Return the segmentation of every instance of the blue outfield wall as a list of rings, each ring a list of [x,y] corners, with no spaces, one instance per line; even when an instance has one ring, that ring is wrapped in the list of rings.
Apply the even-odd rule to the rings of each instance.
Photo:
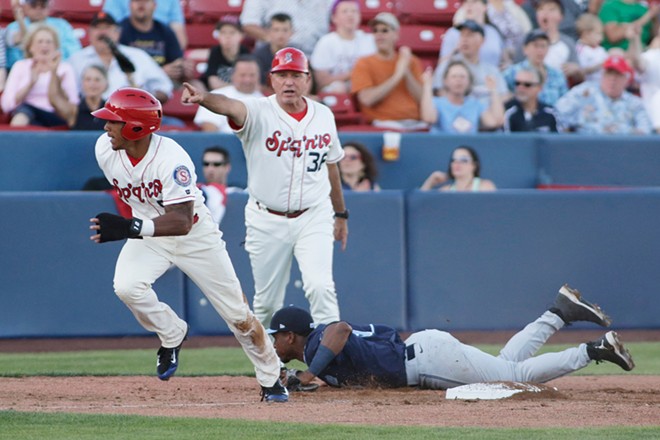
[[[381,159],[382,133],[340,133],[341,142],[361,141],[375,154],[380,174],[379,182],[384,189],[408,190],[419,187],[431,172],[438,169],[446,170],[452,149],[460,145],[473,145],[481,156],[483,176],[495,181],[498,187],[510,189],[533,188],[539,183],[548,184],[636,186],[660,186],[660,136],[591,136],[569,135],[489,134],[463,136],[416,133],[402,135],[401,160],[387,163]],[[88,178],[101,175],[94,156],[94,146],[99,133],[95,132],[0,132],[0,161],[3,165],[0,175],[0,191],[44,191],[81,189]],[[166,133],[179,142],[199,166],[204,148],[216,144],[224,145],[231,152],[233,165],[229,184],[245,187],[247,180],[245,162],[240,143],[234,135],[181,132]]]
[[[351,214],[348,250],[335,252],[335,278],[343,317],[349,321],[389,323],[404,331],[424,328],[465,329],[512,329],[524,325],[551,304],[558,288],[565,282],[579,288],[613,316],[615,328],[660,328],[659,284],[660,189],[587,192],[508,190],[487,194],[455,194],[390,191],[368,194],[345,194]],[[0,272],[3,305],[0,309],[0,337],[85,336],[146,335],[111,289],[115,262],[122,243],[96,244],[89,241],[89,218],[99,212],[115,210],[111,197],[104,193],[60,192],[0,192],[0,205],[5,215],[0,216],[0,238],[3,262]],[[226,334],[226,326],[204,301],[201,294],[178,269],[171,270],[153,286],[161,298],[191,323],[193,334]],[[253,291],[248,257],[241,243],[244,238],[243,210],[246,194],[232,194],[223,227],[227,247],[249,300]],[[300,277],[294,269],[286,300],[305,307],[306,302],[296,282]]]

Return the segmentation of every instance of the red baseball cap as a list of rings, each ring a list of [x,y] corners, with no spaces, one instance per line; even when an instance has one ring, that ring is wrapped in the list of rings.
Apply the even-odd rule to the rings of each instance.
[[[626,75],[633,74],[634,71],[628,62],[624,57],[617,55],[612,55],[605,60],[603,64],[603,69],[608,70],[612,70],[616,71],[621,74]]]

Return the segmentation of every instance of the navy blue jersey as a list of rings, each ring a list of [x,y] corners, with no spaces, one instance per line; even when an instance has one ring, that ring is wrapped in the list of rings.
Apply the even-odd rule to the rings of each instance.
[[[155,21],[152,29],[147,32],[142,32],[133,27],[128,17],[120,23],[121,31],[120,43],[124,45],[135,47],[144,50],[161,66],[168,64],[183,56],[183,52],[180,46],[175,33],[166,25],[160,22]]]
[[[407,387],[407,379],[405,367],[405,345],[396,330],[388,326],[371,324],[367,325],[356,325],[349,323],[353,329],[343,349],[324,370],[317,376],[328,384],[335,387],[355,385],[394,387]],[[326,324],[321,324],[310,333],[304,351],[305,364],[309,365],[316,353],[323,335]]]

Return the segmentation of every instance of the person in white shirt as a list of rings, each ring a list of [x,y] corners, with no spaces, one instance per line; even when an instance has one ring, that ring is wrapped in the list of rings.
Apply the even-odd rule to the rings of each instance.
[[[89,30],[90,44],[70,57],[68,61],[73,66],[80,87],[83,71],[90,65],[102,65],[107,69],[109,86],[102,98],[107,99],[111,93],[122,87],[139,87],[154,95],[161,103],[165,103],[172,95],[173,83],[166,73],[153,59],[147,52],[141,49],[118,44],[120,30],[112,16],[104,12],[98,12],[91,21]],[[119,51],[131,62],[135,71],[131,73],[125,73],[120,66],[107,41],[115,45]]]
[[[603,62],[607,59],[608,55],[607,51],[601,45],[603,38],[603,25],[599,18],[594,14],[584,13],[575,24],[579,35],[579,39],[576,44],[576,49],[578,57],[578,61],[585,75],[585,80],[589,81],[597,82],[601,79]]]
[[[241,56],[236,61],[231,78],[231,85],[216,89],[211,92],[224,95],[230,98],[242,100],[248,98],[259,98],[264,96],[260,90],[260,70],[256,59],[250,56]],[[194,123],[200,127],[202,131],[210,132],[233,133],[226,116],[215,113],[200,105],[194,119]]]
[[[314,70],[314,76],[317,86],[322,92],[331,93],[348,93],[350,89],[350,78],[353,67],[358,58],[374,54],[377,51],[373,35],[359,29],[361,21],[360,4],[355,0],[336,0],[333,6],[331,20],[337,30],[321,37],[315,47],[310,59],[310,63]]]

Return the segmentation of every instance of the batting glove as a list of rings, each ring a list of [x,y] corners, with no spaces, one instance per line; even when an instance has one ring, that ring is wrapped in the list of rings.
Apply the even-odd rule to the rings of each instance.
[[[101,243],[105,242],[121,240],[128,238],[137,238],[141,232],[143,221],[137,218],[127,219],[121,216],[110,213],[99,213],[96,217],[99,221],[100,230],[99,231]]]

